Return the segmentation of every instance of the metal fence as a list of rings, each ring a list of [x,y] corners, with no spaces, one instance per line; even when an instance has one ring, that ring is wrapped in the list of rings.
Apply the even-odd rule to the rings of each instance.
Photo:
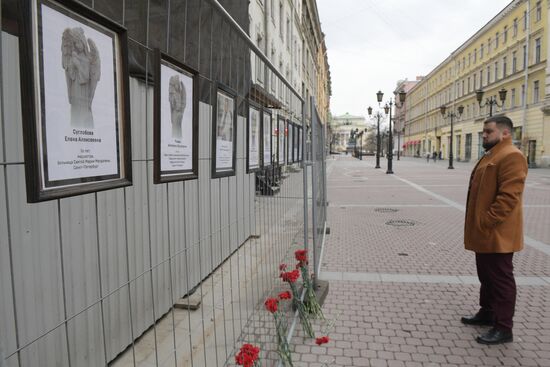
[[[133,185],[128,187],[33,204],[26,203],[22,111],[17,30],[2,31],[1,51],[2,112],[0,135],[0,344],[0,365],[9,367],[48,366],[219,366],[231,364],[236,350],[244,341],[260,345],[263,359],[276,361],[274,335],[261,310],[264,298],[280,288],[278,264],[289,261],[293,250],[306,244],[307,203],[304,197],[308,180],[299,158],[290,152],[286,133],[289,120],[302,128],[300,156],[307,156],[304,100],[246,36],[241,27],[248,22],[248,14],[237,8],[230,9],[231,15],[215,1],[188,0],[119,2],[98,0],[81,2],[128,28],[130,63],[130,99]],[[153,184],[153,80],[150,72],[153,50],[157,48],[199,71],[199,175],[198,180]],[[237,91],[237,147],[235,176],[211,179],[212,149],[212,105],[218,81]],[[255,103],[273,118],[272,139],[283,146],[272,145],[271,164],[255,173],[247,173],[246,128],[249,101]],[[318,117],[314,117],[314,223],[324,223],[324,192],[323,135]],[[7,17],[17,13],[17,2],[3,0]],[[314,247],[318,253],[320,237],[316,226]]]
[[[316,278],[318,278],[320,269],[320,261],[326,233],[327,231],[327,211],[326,176],[326,154],[325,125],[321,120],[317,111],[315,101],[311,96],[312,119],[311,124],[311,135],[312,179],[312,202],[311,206],[312,218],[312,240],[313,238],[312,248],[314,256],[314,266]]]

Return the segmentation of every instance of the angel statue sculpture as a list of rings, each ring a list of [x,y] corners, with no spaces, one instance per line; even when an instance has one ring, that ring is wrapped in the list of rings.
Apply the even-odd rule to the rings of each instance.
[[[186,92],[185,87],[182,81],[180,80],[179,75],[173,75],[169,81],[169,97],[171,117],[172,131],[172,137],[178,139],[182,139],[182,121],[184,112],[186,105]]]
[[[94,123],[93,116],[91,108],[97,84],[100,79],[101,73],[100,56],[95,42],[90,38],[86,39],[83,29],[79,27],[73,28],[66,28],[62,35],[62,66],[65,72],[69,102],[71,106],[71,126],[78,128],[94,128]]]

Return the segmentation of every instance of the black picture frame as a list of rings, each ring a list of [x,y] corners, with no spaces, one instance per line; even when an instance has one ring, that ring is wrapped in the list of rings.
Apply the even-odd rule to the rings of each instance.
[[[294,124],[289,120],[287,121],[286,138],[287,143],[286,145],[286,149],[287,163],[290,164],[294,163],[293,151],[294,137],[293,132],[294,134],[293,126]]]
[[[265,168],[271,167],[273,163],[273,117],[272,113],[265,109],[262,112],[261,135],[262,135],[261,146],[261,157],[262,167]],[[269,159],[266,160],[266,149],[265,151],[266,136],[269,146]],[[266,116],[269,120],[266,125]]]
[[[199,73],[194,69],[162,52],[157,47],[154,51],[154,112],[153,121],[153,176],[155,184],[196,179],[198,178],[198,79]],[[189,141],[183,134],[183,129],[188,130],[189,117],[191,120],[191,150],[187,149],[187,154],[191,153],[190,168],[163,169],[163,157],[165,157],[165,164],[170,164],[170,159],[178,164],[185,162],[188,168],[189,164],[186,154],[182,152]],[[163,91],[170,88],[170,81],[166,84],[166,77],[170,74],[177,77],[174,81],[178,83],[183,89],[176,98],[171,98],[168,104],[162,100]],[[172,127],[171,136],[168,137],[165,123],[163,131],[163,122],[169,117],[164,114],[176,119],[181,118],[179,129],[171,120]],[[182,97],[186,100],[181,117],[178,111],[174,112],[165,110],[179,102],[177,99]],[[184,82],[192,82],[190,99],[187,94]],[[185,110],[191,108],[190,113],[185,114]],[[163,138],[169,144],[163,144]],[[189,101],[191,106],[186,105]]]
[[[211,164],[212,168],[211,170],[212,178],[219,178],[223,177],[234,176],[236,172],[236,150],[237,128],[237,102],[236,104],[237,93],[230,88],[220,83],[216,85],[215,91],[212,120],[212,149],[211,153],[212,159]],[[232,113],[229,132],[225,131],[228,127],[224,126],[223,131],[219,131],[218,120],[220,117],[227,118],[219,115],[224,115],[219,106],[222,98],[225,101],[229,101],[233,112]],[[230,166],[218,167],[218,158],[219,158],[227,163],[227,157],[220,158],[218,153],[218,149],[227,151],[228,146],[220,146],[225,144],[218,145],[218,135],[232,138],[230,150],[232,155]],[[224,125],[227,125],[228,121],[225,121]],[[227,140],[220,142],[222,143],[227,142]]]
[[[128,50],[126,29],[78,2],[66,0],[23,0],[19,5],[21,19],[20,26],[21,35],[19,41],[23,130],[27,201],[33,203],[132,185],[130,116],[129,105]],[[87,64],[87,68],[78,69],[80,64]]]
[[[303,137],[303,129],[299,124],[298,126],[298,162],[300,162],[300,163],[304,160],[303,157],[302,152],[304,148],[302,147],[304,146],[302,141]]]
[[[262,109],[260,105],[255,103],[251,101],[248,101],[247,106],[247,110],[248,112],[246,122],[246,172],[251,173],[261,170],[262,166],[262,143],[263,137],[261,128],[263,121]],[[252,149],[251,135],[252,129],[252,113],[257,111],[257,137],[256,135],[258,149],[257,154],[257,164],[251,164],[251,160],[253,157],[251,149]]]
[[[286,120],[282,116],[278,116],[277,119],[277,163],[281,166],[286,165],[286,150],[285,146],[286,138],[285,140],[286,128],[285,124]]]

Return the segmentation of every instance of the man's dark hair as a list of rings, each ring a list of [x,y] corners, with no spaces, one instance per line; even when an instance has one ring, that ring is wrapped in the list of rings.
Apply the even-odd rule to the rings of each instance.
[[[486,123],[495,122],[497,126],[500,130],[507,128],[510,132],[510,134],[513,130],[513,123],[511,119],[506,116],[502,114],[497,114],[499,115],[495,115],[488,118],[484,121],[484,125]]]

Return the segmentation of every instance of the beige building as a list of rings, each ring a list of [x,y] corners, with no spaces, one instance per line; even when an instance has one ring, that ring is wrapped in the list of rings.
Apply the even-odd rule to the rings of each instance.
[[[448,112],[457,114],[459,105],[464,107],[463,115],[453,118],[454,132],[453,136],[455,160],[477,160],[483,152],[481,145],[482,122],[491,114],[504,113],[514,121],[514,142],[527,156],[530,166],[550,166],[550,155],[544,148],[550,146],[550,99],[545,90],[550,83],[547,61],[549,50],[547,46],[548,16],[548,2],[536,0],[514,0],[412,88],[407,95],[407,108],[404,129],[404,148],[407,154],[441,152],[442,158],[448,158],[451,135],[451,119],[442,117],[440,106],[445,104]],[[482,90],[484,94],[481,107],[476,98],[476,90]],[[502,104],[498,94],[503,88],[507,91],[505,100]]]
[[[363,131],[367,128],[366,119],[362,116],[354,116],[347,113],[340,116],[333,116],[331,122],[330,128],[331,132],[331,146],[330,148],[332,152],[346,152],[350,142],[351,131]]]

